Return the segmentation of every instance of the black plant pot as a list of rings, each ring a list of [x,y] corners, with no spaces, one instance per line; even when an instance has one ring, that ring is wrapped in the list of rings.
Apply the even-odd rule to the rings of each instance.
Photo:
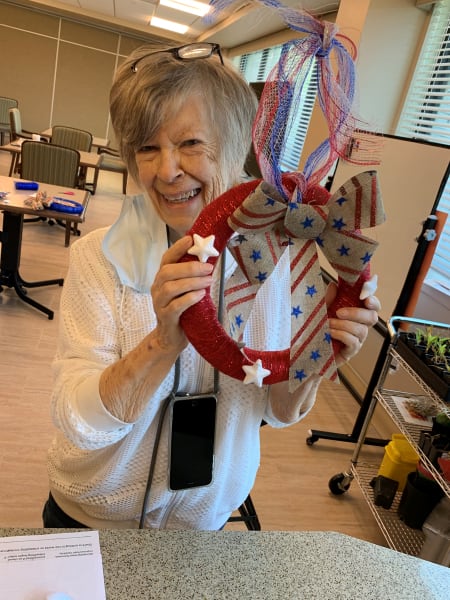
[[[398,508],[398,513],[401,520],[410,527],[416,529],[420,529],[427,517],[439,501],[444,495],[443,491],[437,483],[420,476],[416,472],[412,472],[408,475],[405,488],[402,494]]]
[[[431,432],[430,432],[432,436],[438,435],[442,435],[447,437],[450,441],[450,426],[446,423],[440,423],[438,419],[436,417],[432,417],[432,428]]]
[[[435,363],[431,362],[432,363],[428,363],[431,369],[434,373],[438,375],[439,378],[444,380],[445,370],[443,367]]]

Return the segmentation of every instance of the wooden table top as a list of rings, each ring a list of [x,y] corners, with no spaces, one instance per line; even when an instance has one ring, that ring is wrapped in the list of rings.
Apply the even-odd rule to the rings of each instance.
[[[25,204],[25,200],[37,192],[33,190],[15,190],[15,181],[24,181],[18,178],[4,176],[0,176],[0,192],[7,192],[6,196],[0,199],[0,210],[21,214],[34,215],[50,218],[61,219],[83,223],[90,195],[89,191],[78,189],[74,189],[63,186],[56,186],[44,183],[38,183],[40,191],[46,191],[48,196],[62,198],[71,201],[75,201],[83,206],[83,210],[82,214],[66,213],[49,209],[39,210],[35,210]]]

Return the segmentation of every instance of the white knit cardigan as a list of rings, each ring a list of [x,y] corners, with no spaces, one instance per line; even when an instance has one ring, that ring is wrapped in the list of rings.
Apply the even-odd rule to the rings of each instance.
[[[100,528],[132,528],[138,526],[156,430],[163,400],[172,390],[174,368],[147,403],[146,409],[135,423],[126,423],[117,419],[104,408],[99,395],[99,379],[103,370],[134,348],[157,325],[150,293],[141,293],[121,283],[115,269],[101,250],[106,228],[88,234],[72,244],[70,265],[62,293],[60,332],[54,366],[55,385],[52,400],[52,415],[58,431],[49,451],[48,464],[51,491],[57,502],[70,516],[91,527]],[[260,461],[259,431],[262,420],[277,428],[285,425],[274,418],[269,401],[270,387],[249,385],[221,374],[216,427],[214,475],[212,485],[174,492],[168,489],[168,417],[164,422],[145,525],[151,528],[215,530],[224,525],[230,515],[246,498],[253,486]],[[273,286],[265,286],[257,301],[258,318],[253,318],[247,343],[250,347],[268,349],[287,347],[286,334],[289,330],[289,263],[285,261],[279,266]],[[180,390],[188,393],[212,391],[213,386],[213,370],[190,345],[182,352]],[[315,401],[314,390],[301,407],[297,421],[305,416]],[[218,298],[217,282],[212,287],[212,297]],[[237,266],[232,260],[226,276]]]

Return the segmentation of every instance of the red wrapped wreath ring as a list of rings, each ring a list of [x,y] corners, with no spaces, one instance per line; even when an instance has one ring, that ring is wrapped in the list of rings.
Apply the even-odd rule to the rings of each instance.
[[[259,229],[251,219],[264,221],[265,236],[259,236],[263,248],[272,233],[278,240],[280,236],[279,226],[282,219],[281,213],[291,213],[294,207],[308,212],[293,221],[284,220],[286,241],[280,244],[280,253],[301,236],[292,229],[317,221],[320,229],[312,231],[307,239],[298,243],[317,254],[316,244],[321,245],[332,266],[338,271],[338,295],[332,306],[327,310],[324,299],[320,299],[317,304],[322,312],[317,325],[313,323],[315,334],[319,335],[325,321],[339,306],[355,306],[360,304],[359,297],[363,283],[369,278],[369,261],[377,243],[361,235],[359,228],[371,227],[384,221],[384,216],[375,171],[369,171],[354,178],[332,196],[323,188],[316,186],[301,198],[294,195],[288,204],[279,198],[275,189],[258,180],[239,185],[226,192],[205,207],[188,233],[201,242],[202,249],[206,247],[206,255],[201,259],[214,265],[233,234],[240,230],[235,223],[249,217],[248,230]],[[318,365],[315,371],[302,369],[301,359],[306,344],[296,339],[297,352],[293,354],[293,347],[274,351],[255,350],[244,346],[230,337],[219,322],[216,310],[208,289],[203,299],[185,311],[181,318],[181,324],[189,340],[201,355],[214,367],[223,373],[247,383],[270,384],[290,379],[294,388],[313,371],[332,379],[336,378],[333,349],[328,338],[329,354],[323,357],[321,362],[314,358]],[[364,252],[360,258],[353,257],[353,266],[349,267],[346,260],[333,259],[333,251],[327,253],[327,246],[332,248],[337,240],[344,240],[339,250],[343,259],[347,246],[355,248],[356,254]],[[180,261],[198,260],[200,251],[191,249]],[[262,208],[261,196],[274,203],[268,209]],[[324,242],[321,236],[326,227],[328,231]],[[361,262],[361,267],[354,268],[355,260]],[[291,260],[291,283],[294,268]],[[317,319],[317,309],[313,308],[312,312]]]

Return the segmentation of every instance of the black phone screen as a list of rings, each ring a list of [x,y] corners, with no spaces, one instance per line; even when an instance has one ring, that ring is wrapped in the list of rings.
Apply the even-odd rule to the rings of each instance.
[[[175,397],[172,406],[170,448],[170,463],[169,484],[170,490],[178,490],[208,485],[212,482],[214,458],[214,441],[216,414],[216,397],[212,395],[197,395],[191,396]]]

